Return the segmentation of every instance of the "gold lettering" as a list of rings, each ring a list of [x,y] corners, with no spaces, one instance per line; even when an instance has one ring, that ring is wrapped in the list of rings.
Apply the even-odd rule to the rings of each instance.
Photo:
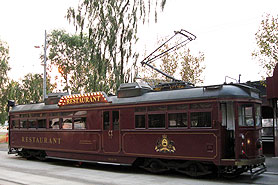
[[[31,139],[30,143],[31,142],[35,143],[36,139],[36,137],[33,137],[33,142]],[[30,138],[31,138],[31,137],[30,136]]]
[[[99,102],[100,100],[100,96],[97,96],[98,100]]]
[[[46,136],[44,139],[44,143],[48,143],[47,140]]]
[[[49,137],[49,143],[53,144],[52,141],[51,137],[50,139]]]
[[[53,144],[56,144],[57,142],[56,138],[53,138]]]
[[[61,138],[58,138],[58,144],[61,144]]]
[[[24,137],[22,137],[22,142],[25,142]]]
[[[90,97],[85,97],[85,103],[90,103],[89,98]]]
[[[93,102],[97,101],[96,98],[96,96],[93,97]]]

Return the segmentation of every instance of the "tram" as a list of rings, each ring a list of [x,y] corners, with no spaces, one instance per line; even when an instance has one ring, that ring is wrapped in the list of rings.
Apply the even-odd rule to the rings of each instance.
[[[262,153],[261,128],[261,101],[258,90],[243,84],[224,84],[211,86],[195,87],[178,82],[174,82],[154,88],[144,83],[135,82],[120,85],[116,96],[108,96],[103,92],[96,92],[70,95],[60,94],[50,97],[42,103],[19,105],[9,102],[10,109],[9,114],[9,154],[16,154],[27,158],[34,157],[42,160],[50,158],[86,162],[97,162],[139,166],[151,172],[162,172],[170,170],[175,170],[193,177],[216,173],[225,176],[235,176],[245,172],[250,171],[252,178],[266,171],[265,158]]]

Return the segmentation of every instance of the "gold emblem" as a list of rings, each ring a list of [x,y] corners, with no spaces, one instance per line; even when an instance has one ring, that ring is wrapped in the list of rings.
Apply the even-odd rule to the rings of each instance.
[[[168,139],[167,136],[168,135],[162,135],[162,138],[159,138],[155,147],[155,151],[157,152],[168,153],[174,153],[176,150],[175,145],[174,147],[174,142],[173,141]]]

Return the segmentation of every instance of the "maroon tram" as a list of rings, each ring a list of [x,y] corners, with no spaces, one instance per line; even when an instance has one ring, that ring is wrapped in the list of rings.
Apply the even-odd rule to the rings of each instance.
[[[261,128],[261,101],[257,90],[243,84],[227,84],[211,86],[174,89],[163,90],[164,87],[153,89],[144,83],[130,83],[121,85],[116,96],[108,96],[103,92],[91,93],[80,95],[67,95],[55,98],[51,97],[44,103],[21,105],[13,105],[9,113],[9,154],[17,154],[24,157],[35,157],[39,159],[52,158],[88,162],[101,162],[136,165],[153,172],[160,172],[173,169],[191,176],[198,176],[213,173],[217,173],[228,176],[234,176],[250,170],[252,177],[262,173],[266,171],[265,158],[262,154],[262,145],[260,132]]]

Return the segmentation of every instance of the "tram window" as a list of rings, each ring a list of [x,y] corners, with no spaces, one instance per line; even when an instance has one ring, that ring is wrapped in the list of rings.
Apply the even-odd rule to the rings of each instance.
[[[168,113],[169,127],[187,127],[187,113],[170,113],[169,115]]]
[[[63,112],[62,111],[61,116],[73,116],[73,112]]]
[[[53,117],[57,117],[61,114],[58,112],[54,112],[49,114],[51,115],[49,116]]]
[[[38,119],[38,128],[46,128],[46,119]]]
[[[50,119],[50,128],[53,129],[59,129],[60,128],[59,123],[59,118],[54,118]]]
[[[12,128],[19,128],[19,120],[12,120]]]
[[[145,115],[135,115],[135,128],[145,128]]]
[[[149,114],[148,117],[148,122],[149,128],[165,128],[165,114]]]
[[[103,111],[103,129],[105,130],[109,130],[109,126],[110,124],[109,119],[110,121],[109,116],[109,111],[105,111],[104,113]]]
[[[27,120],[20,120],[20,128],[27,128]]]
[[[150,106],[152,107],[148,107],[148,111],[165,111],[166,110],[166,106]]]
[[[183,104],[179,105],[168,105],[168,110],[187,110],[189,106],[186,104]]]
[[[72,129],[72,118],[63,118],[62,125],[62,129]]]
[[[240,105],[238,110],[239,126],[254,126],[253,113],[253,109],[252,105]]]
[[[209,112],[193,112],[190,114],[191,126],[192,127],[211,127],[211,113]]]
[[[78,111],[74,113],[74,116],[78,116],[87,115],[87,111]]]
[[[46,117],[48,115],[45,113],[34,113],[29,115],[31,116],[29,117]]]
[[[74,118],[74,129],[85,129],[86,127],[86,117],[82,117],[78,118]]]
[[[212,104],[210,103],[199,103],[195,104],[191,104],[190,107],[192,109],[207,109],[212,107]]]
[[[119,111],[112,111],[112,116],[113,126],[113,130],[119,130]]]
[[[29,117],[29,114],[20,114],[21,119],[22,118],[26,118]]]
[[[34,113],[29,115],[31,116],[29,117],[40,117],[40,114],[38,113]]]
[[[32,119],[30,119],[28,120],[29,126],[29,128],[36,128],[37,127],[36,124],[36,120]]]
[[[15,114],[17,115],[12,115],[9,117],[14,118],[19,118],[19,114]]]
[[[146,112],[146,107],[135,107],[135,112]]]
[[[257,127],[261,127],[262,126],[261,119],[261,108],[259,104],[256,104],[255,107],[255,122]]]

